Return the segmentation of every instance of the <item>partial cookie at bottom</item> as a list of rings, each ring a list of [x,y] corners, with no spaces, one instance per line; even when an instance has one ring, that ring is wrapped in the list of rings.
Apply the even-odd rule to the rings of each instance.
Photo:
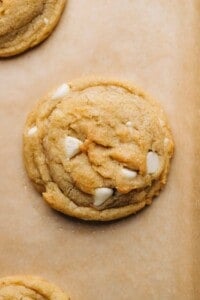
[[[24,299],[29,300],[70,300],[70,298],[56,286],[40,278],[31,276],[15,276],[11,277],[7,277],[0,279],[0,300],[20,300]]]

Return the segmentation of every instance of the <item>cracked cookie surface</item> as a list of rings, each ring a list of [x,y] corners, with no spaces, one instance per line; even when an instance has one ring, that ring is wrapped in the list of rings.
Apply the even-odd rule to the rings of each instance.
[[[66,0],[26,0],[28,1],[20,0],[1,0],[0,3],[0,57],[6,57],[16,55],[25,51],[30,48],[34,47],[48,37],[51,33],[55,27],[59,20],[65,5]]]
[[[64,294],[61,290],[52,284],[42,279],[37,277],[27,276],[15,276],[13,277],[8,277],[0,279],[0,300],[20,300],[24,299],[29,300],[70,300],[70,298]]]
[[[164,113],[159,104],[133,86],[122,82],[105,80],[78,80],[62,85],[39,101],[37,105],[27,118],[24,134],[24,153],[25,163],[29,176],[45,199],[53,208],[69,215],[88,220],[110,220],[120,218],[136,212],[151,202],[153,197],[157,195],[166,182],[171,158],[173,154],[173,139]]]

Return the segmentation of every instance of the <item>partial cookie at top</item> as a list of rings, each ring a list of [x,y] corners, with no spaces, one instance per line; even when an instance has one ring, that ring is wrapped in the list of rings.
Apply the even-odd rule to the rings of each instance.
[[[70,298],[56,286],[42,279],[37,277],[27,276],[15,276],[11,277],[8,277],[0,279],[0,300],[9,300],[11,299],[16,300],[20,300],[24,299],[29,300],[70,300]]]
[[[40,101],[27,119],[24,134],[24,153],[25,163],[29,176],[36,186],[43,194],[44,199],[55,209],[72,216],[87,220],[98,220],[105,221],[120,218],[136,212],[151,202],[153,197],[157,195],[166,182],[174,146],[171,132],[163,110],[158,103],[130,84],[109,80],[100,80],[77,80],[68,84],[63,84]]]
[[[16,55],[25,51],[26,50],[35,46],[41,42],[49,36],[55,27],[59,20],[65,6],[66,0],[30,0],[26,1],[22,0],[2,0],[0,3],[0,57],[6,57]]]

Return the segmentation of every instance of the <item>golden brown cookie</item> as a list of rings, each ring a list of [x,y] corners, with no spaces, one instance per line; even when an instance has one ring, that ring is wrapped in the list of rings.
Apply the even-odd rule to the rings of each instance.
[[[0,279],[0,300],[56,300],[69,300],[70,298],[64,294],[61,290],[52,284],[42,279],[37,277],[27,276],[15,276],[13,277],[8,277]]]
[[[99,220],[104,221],[121,218],[136,212],[151,202],[153,197],[157,195],[166,182],[174,146],[172,136],[164,113],[159,104],[132,85],[127,83],[109,80],[89,80],[85,79],[63,84],[38,102],[37,106],[28,117],[24,133],[24,155],[26,168],[31,179],[51,207],[68,215],[87,220]]]
[[[64,8],[66,0],[1,0],[0,3],[0,57],[6,57],[15,55],[23,52],[26,50],[35,46],[41,42],[49,36],[55,27],[59,20]]]

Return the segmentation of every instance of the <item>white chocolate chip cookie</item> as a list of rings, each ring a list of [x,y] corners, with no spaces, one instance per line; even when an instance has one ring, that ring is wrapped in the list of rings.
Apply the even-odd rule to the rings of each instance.
[[[37,277],[27,276],[16,276],[12,277],[8,277],[0,279],[0,300],[12,300],[10,299],[17,300],[53,300],[70,300],[70,298],[63,293],[59,288],[48,282],[42,279]]]
[[[57,24],[63,11],[65,4],[66,0],[1,0],[0,3],[0,57],[6,57],[16,55],[25,51],[28,49],[33,47],[40,43],[48,37],[51,33]]]
[[[55,209],[72,216],[87,220],[98,220],[105,221],[120,218],[136,212],[151,202],[153,197],[157,195],[166,182],[171,158],[173,154],[173,141],[170,129],[163,111],[159,104],[130,84],[115,81],[99,80],[78,80],[67,84],[63,84],[39,102],[27,120],[24,133],[24,153],[25,163],[29,176],[36,186],[43,194],[44,199]]]

